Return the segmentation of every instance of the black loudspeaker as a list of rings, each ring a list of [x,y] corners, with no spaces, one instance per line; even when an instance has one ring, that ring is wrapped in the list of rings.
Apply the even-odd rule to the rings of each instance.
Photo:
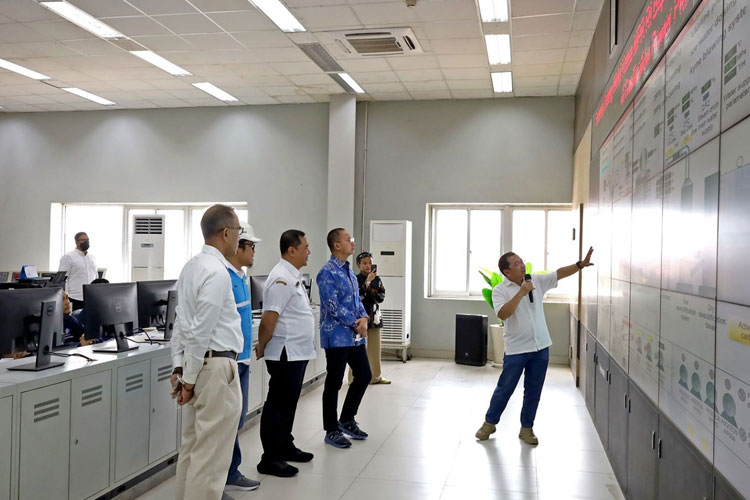
[[[455,343],[455,363],[476,366],[485,366],[487,359],[487,343],[488,317],[485,315],[463,314],[456,314]]]

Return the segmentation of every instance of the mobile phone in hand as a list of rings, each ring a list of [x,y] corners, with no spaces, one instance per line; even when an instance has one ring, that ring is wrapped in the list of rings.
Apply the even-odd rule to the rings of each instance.
[[[377,272],[377,264],[372,264],[371,268],[371,272]]]

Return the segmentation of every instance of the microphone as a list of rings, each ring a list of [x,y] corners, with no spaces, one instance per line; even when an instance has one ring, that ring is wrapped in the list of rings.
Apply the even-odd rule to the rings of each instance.
[[[530,302],[532,303],[534,302],[533,297],[533,292],[531,291],[530,290],[528,294]],[[527,273],[526,275],[525,273],[525,281],[531,281],[531,275]]]

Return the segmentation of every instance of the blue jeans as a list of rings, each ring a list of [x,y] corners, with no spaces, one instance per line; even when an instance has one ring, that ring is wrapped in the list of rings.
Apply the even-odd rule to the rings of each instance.
[[[549,361],[549,348],[545,348],[539,351],[512,355],[504,355],[503,368],[496,387],[493,393],[485,419],[488,423],[497,424],[520,379],[521,373],[525,371],[524,380],[524,395],[521,416],[521,425],[525,428],[532,428],[534,422],[544,382]]]
[[[242,428],[244,424],[247,412],[248,406],[249,366],[248,364],[242,363],[237,364],[242,396],[242,410],[238,426],[238,430]],[[242,459],[238,436],[235,441],[231,463],[228,474],[227,481],[237,480],[241,475],[238,469]]]

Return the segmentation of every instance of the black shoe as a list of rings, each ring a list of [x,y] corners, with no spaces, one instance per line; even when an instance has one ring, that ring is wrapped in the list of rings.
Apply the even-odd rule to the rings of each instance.
[[[282,460],[268,460],[270,461],[261,460],[257,466],[257,471],[262,474],[286,478],[295,476],[299,471],[299,469],[289,464]]]
[[[333,446],[337,448],[347,448],[351,447],[351,441],[344,436],[341,431],[332,431],[327,433],[324,439],[324,442]]]
[[[368,434],[360,429],[356,421],[352,420],[347,422],[339,421],[339,427],[340,431],[349,436],[353,439],[358,440],[363,440],[367,438]]]
[[[314,457],[313,453],[305,452],[295,447],[294,450],[283,457],[285,461],[292,462],[310,462]]]

